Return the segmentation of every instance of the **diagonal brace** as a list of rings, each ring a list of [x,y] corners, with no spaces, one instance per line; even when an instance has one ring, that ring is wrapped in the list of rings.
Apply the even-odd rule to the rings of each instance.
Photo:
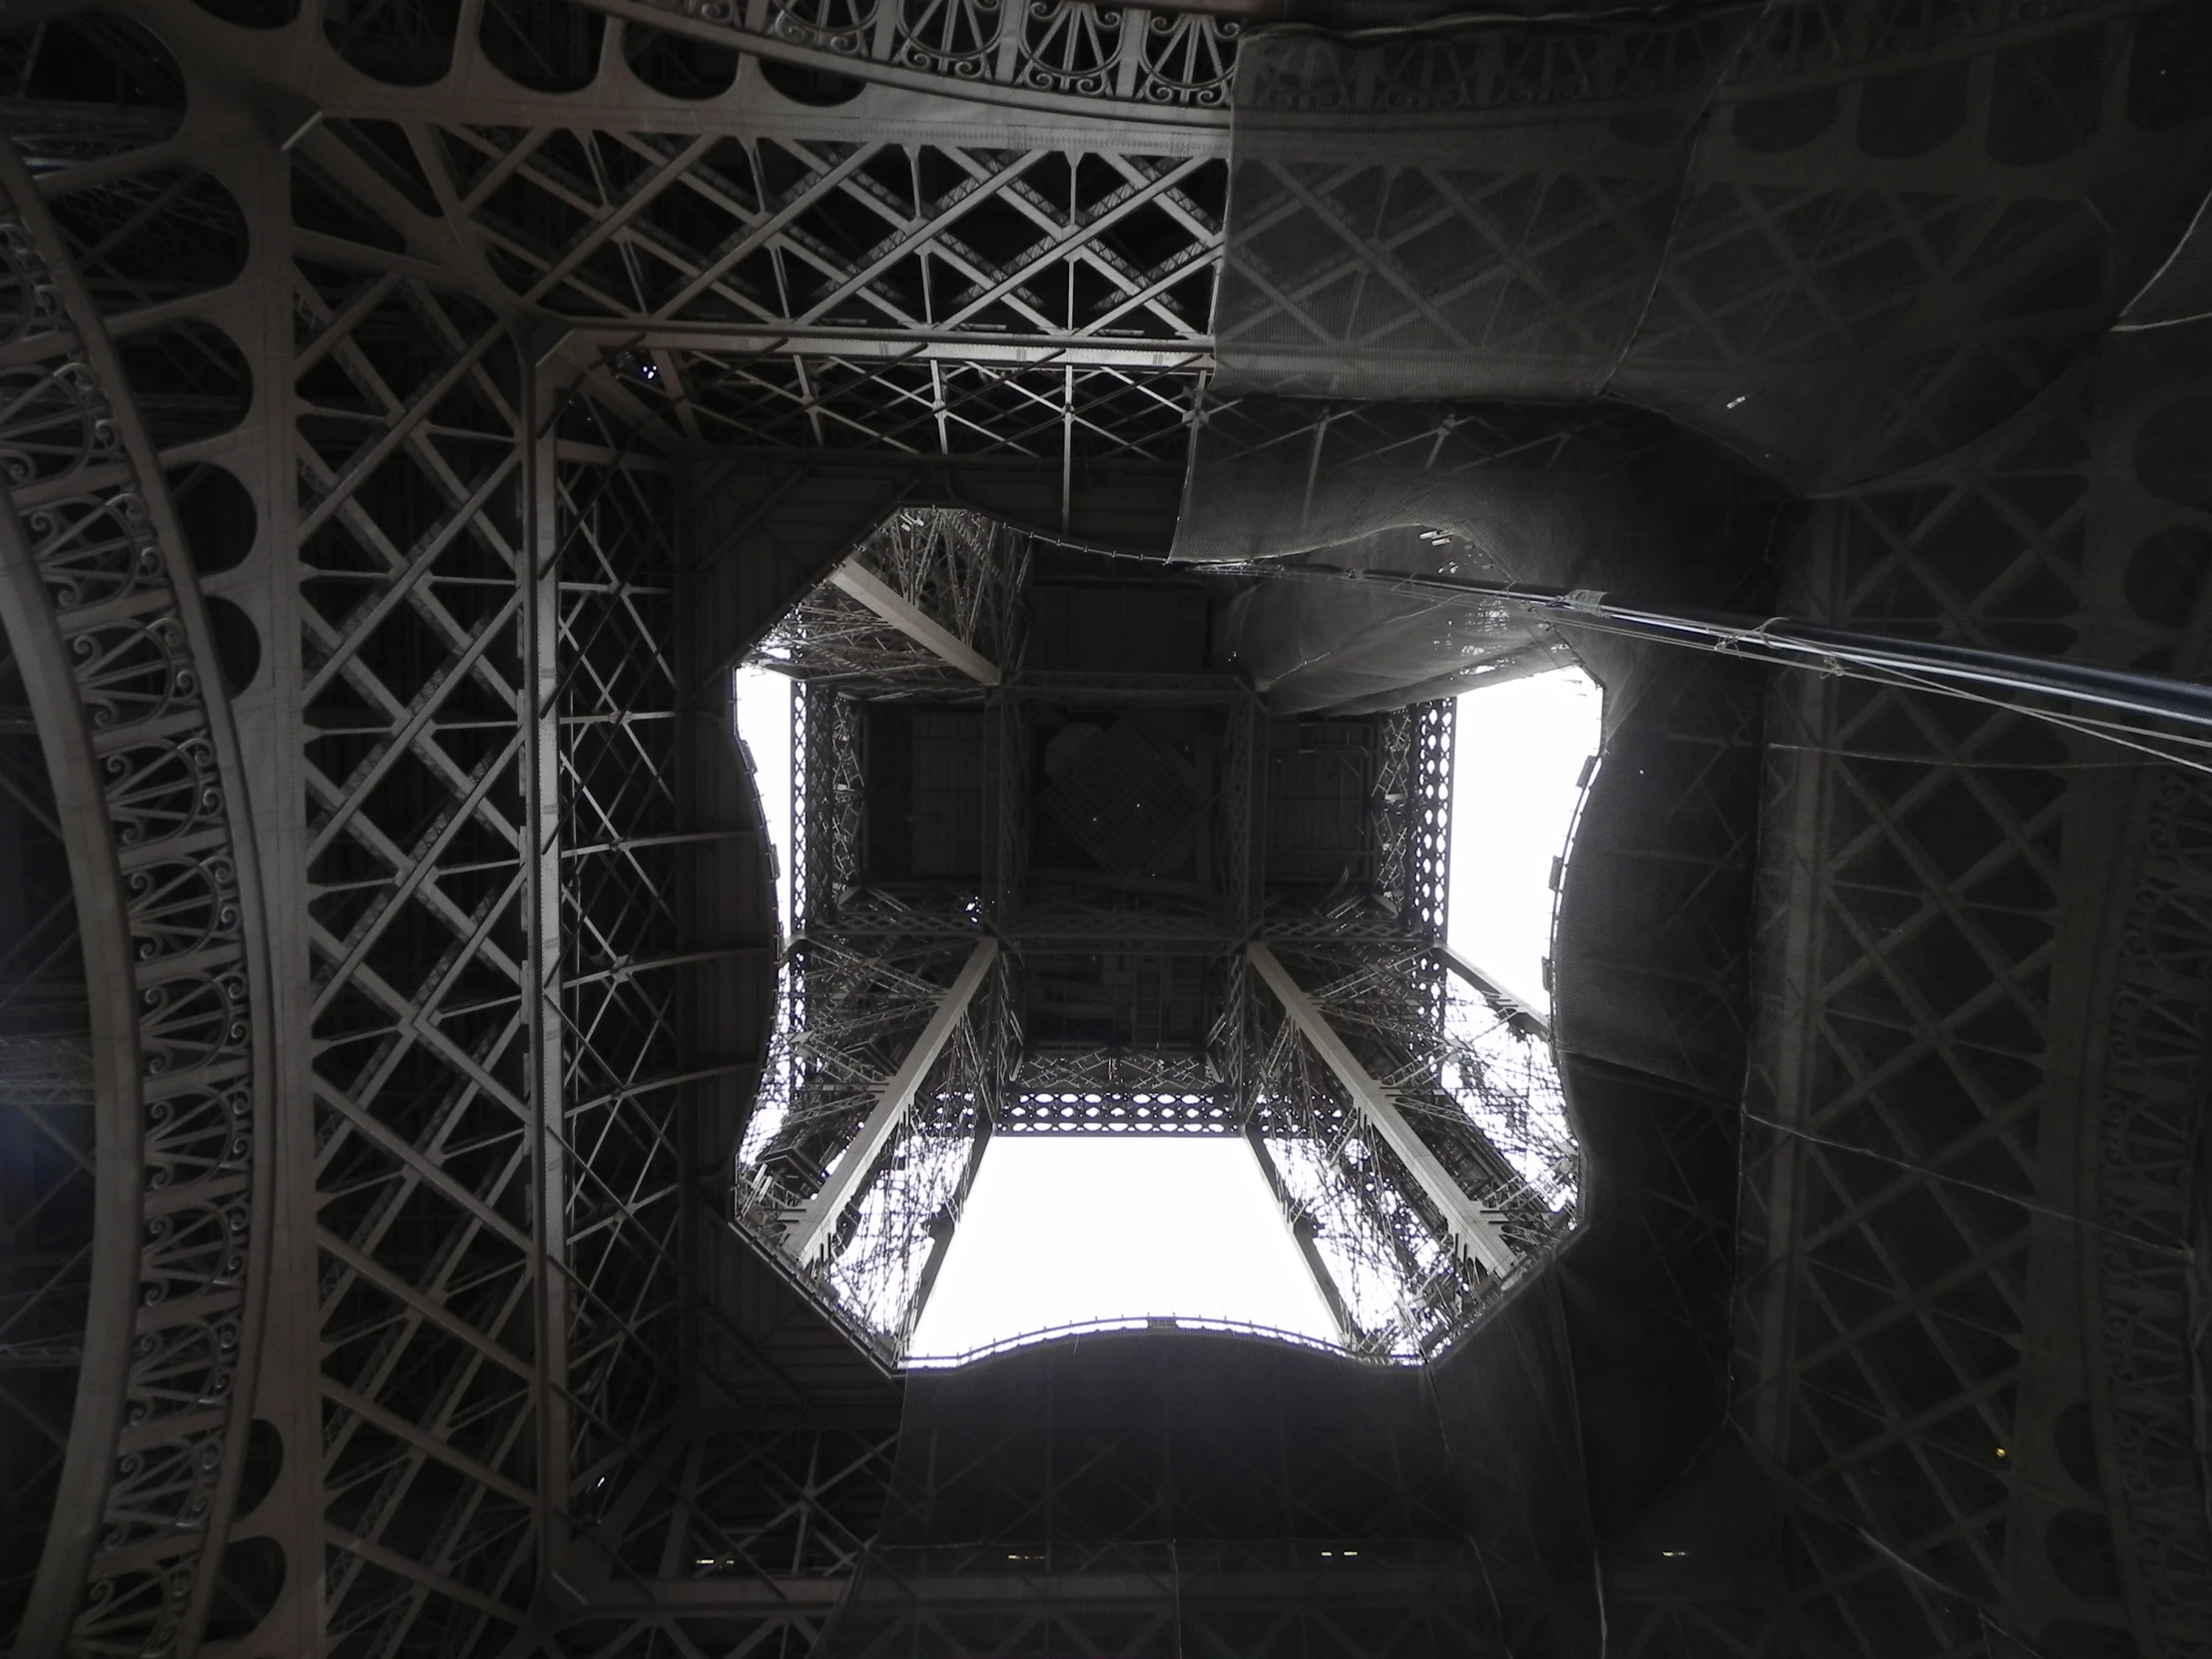
[[[980,939],[903,1060],[878,1091],[876,1102],[855,1138],[845,1150],[828,1182],[803,1211],[786,1239],[792,1254],[804,1263],[826,1251],[841,1214],[860,1191],[882,1149],[905,1116],[922,1081],[939,1056],[997,958],[999,946],[995,938]]]
[[[1486,1269],[1501,1276],[1511,1271],[1518,1258],[1491,1218],[1465,1194],[1407,1122],[1382,1086],[1370,1074],[1266,943],[1255,941],[1247,945],[1247,957],[1301,1031],[1351,1095],[1356,1108],[1403,1164],[1441,1215],[1457,1243]]]
[[[829,581],[883,621],[971,679],[987,686],[999,685],[1002,676],[998,667],[852,558],[848,558],[830,572]]]

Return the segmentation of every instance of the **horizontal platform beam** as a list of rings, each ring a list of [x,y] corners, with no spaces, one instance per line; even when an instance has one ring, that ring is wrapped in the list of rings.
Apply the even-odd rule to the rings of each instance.
[[[935,1614],[954,1608],[1002,1608],[1044,1603],[1058,1612],[1173,1603],[1173,1588],[1160,1574],[1145,1572],[1047,1572],[1042,1559],[1009,1555],[999,1570],[892,1578],[902,1591],[901,1604]],[[1267,1605],[1312,1596],[1318,1580],[1360,1602],[1399,1607],[1437,1597],[1437,1570],[1433,1563],[1393,1561],[1365,1565],[1358,1550],[1313,1544],[1305,1550],[1310,1560],[1289,1569],[1210,1573],[1206,1579],[1209,1600]],[[723,1579],[609,1581],[605,1595],[592,1598],[591,1618],[679,1612],[696,1616],[722,1608],[752,1612],[768,1608],[822,1608],[833,1602],[849,1580],[839,1577],[765,1579],[733,1576]]]

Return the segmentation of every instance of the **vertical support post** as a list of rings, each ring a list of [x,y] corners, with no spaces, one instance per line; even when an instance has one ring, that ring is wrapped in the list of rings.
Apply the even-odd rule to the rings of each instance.
[[[1000,948],[994,938],[979,940],[899,1066],[878,1090],[876,1103],[826,1184],[795,1223],[787,1241],[794,1256],[809,1262],[825,1251],[845,1208],[857,1196],[880,1152],[907,1112],[922,1081],[939,1056],[997,958]]]
[[[1258,1163],[1294,1243],[1347,1348],[1356,1352],[1363,1346],[1364,1336],[1315,1243],[1315,1223],[1297,1202],[1267,1146],[1256,1120],[1248,1120],[1243,1134]]]
[[[1248,690],[1229,711],[1222,786],[1224,844],[1222,862],[1228,876],[1231,919],[1240,934],[1248,934],[1260,925],[1264,887],[1266,817],[1264,805],[1269,727],[1264,705],[1256,692]]]
[[[1382,1085],[1370,1074],[1266,943],[1255,941],[1247,946],[1247,957],[1306,1038],[1349,1092],[1357,1109],[1403,1164],[1444,1219],[1453,1236],[1481,1266],[1500,1276],[1511,1270],[1518,1258],[1494,1223],[1460,1188],[1411,1128]]]
[[[1317,480],[1326,441],[1326,435],[1334,413],[1333,407],[1325,405],[1315,425],[1302,498],[1300,526],[1303,530],[1310,518],[1312,499]]]
[[[542,406],[540,376],[526,367],[523,394],[527,512],[517,576],[522,586],[524,780],[523,848],[529,990],[525,999],[533,1150],[535,1311],[538,1328],[533,1384],[539,1441],[537,1508],[540,1560],[548,1582],[566,1539],[558,1532],[567,1509],[570,1437],[567,1396],[557,1381],[564,1377],[568,1313],[565,1260],[567,1193],[561,1030],[559,788],[559,537],[554,411]]]
[[[1060,533],[1064,538],[1071,534],[1072,510],[1072,451],[1074,368],[1070,364],[1064,371],[1060,497]]]
[[[1020,699],[1000,691],[987,698],[985,707],[988,796],[986,803],[986,865],[982,896],[986,923],[1003,936],[1012,930],[1019,901],[1022,849],[1025,768],[1021,745],[1022,717]]]

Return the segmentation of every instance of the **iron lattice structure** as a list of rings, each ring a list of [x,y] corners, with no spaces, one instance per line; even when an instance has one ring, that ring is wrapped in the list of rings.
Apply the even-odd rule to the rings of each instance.
[[[893,1361],[902,1358],[990,1134],[1230,1134],[1248,1140],[1351,1353],[1407,1362],[1461,1336],[1523,1265],[1540,1261],[1575,1217],[1578,1166],[1540,1024],[1475,974],[1451,996],[1442,944],[1454,706],[1446,701],[1318,728],[1273,721],[1248,687],[1222,676],[1097,675],[1026,663],[1022,618],[1035,607],[1027,538],[967,512],[897,512],[778,625],[756,657],[794,678],[794,935],[771,1087],[740,1151],[740,1218],[768,1248],[794,1249],[821,1287]],[[1068,702],[1156,710],[1204,707],[1219,725],[1219,887],[1171,896],[1037,863],[1036,724]],[[928,813],[959,813],[989,853],[956,877],[885,877],[877,807],[903,758],[879,720],[899,708],[915,722],[972,720],[975,730]],[[1090,963],[1109,980],[1133,974],[1134,1040],[1087,1043],[1050,1030],[1057,995],[1085,998]],[[1313,839],[1311,792],[1342,776],[1355,781],[1331,806],[1353,829],[1337,848],[1281,847],[1275,866],[1329,879],[1270,883],[1266,831]],[[1252,938],[1266,937],[1307,994],[1303,1023],[1243,958]],[[1430,1165],[1505,1243],[1493,1260],[1469,1252],[1465,1217],[1422,1185]],[[1177,994],[1214,1009],[1206,1029],[1165,1041]],[[854,568],[891,590],[863,605]],[[1132,809],[1107,790],[1108,817]]]
[[[1541,1041],[1420,937],[1443,825],[1381,790],[1346,889],[1344,847],[1225,836],[1204,904],[1064,882],[1028,816],[982,800],[979,868],[929,883],[867,870],[870,710],[942,700],[973,716],[998,789],[1029,800],[1038,711],[1179,712],[1215,745],[1215,820],[1268,828],[1282,767],[1428,783],[1439,716],[1310,745],[1204,668],[1115,692],[887,562],[856,584],[1004,673],[995,688],[839,589],[804,613],[851,681],[805,690],[805,939],[779,937],[755,802],[729,750],[728,670],[894,511],[962,508],[1062,543],[1161,553],[1188,533],[1184,554],[1278,552],[1356,537],[1377,500],[1469,542],[1562,476],[1589,498],[1690,431],[1753,448],[1803,513],[1759,522],[1785,610],[2201,677],[2206,639],[2201,191],[2207,54],[2199,7],[2151,0],[1795,0],[1355,41],[1247,34],[1233,17],[1067,0],[120,1],[11,10],[0,38],[1,816],[20,877],[0,900],[1,1615],[11,1653],[801,1657],[857,1582],[962,1646],[1008,1641],[1008,1604],[1065,1648],[1182,1631],[1186,1644],[1479,1647],[1676,1651],[2198,1655],[2212,1621],[2200,1399],[2207,824],[2203,793],[1998,709],[1938,715],[1907,692],[1808,684],[1698,727],[1686,672],[1623,712],[1561,897],[1564,1084],[1597,1122],[1577,1246],[1423,1378],[1294,1356],[1458,1402],[1452,1444],[1375,1442],[1357,1410],[1296,1435],[1282,1349],[1262,1372],[1278,1441],[1211,1419],[1182,1443],[1185,1494],[1293,1470],[1266,1547],[1171,1550],[1051,1537],[944,1557],[872,1541],[901,1518],[895,1350],[989,1127],[1254,1133],[1366,1353],[1431,1348],[1499,1281],[1441,1235],[1521,1246],[1566,1196]],[[782,1241],[966,975],[868,1186],[801,1265],[730,1227],[730,1150],[762,1097],[744,1227]],[[1349,1619],[1304,1544],[1330,1533],[1481,1547],[1481,1616],[1430,1617],[1437,1560],[1409,1549]],[[1546,1414],[1495,1417],[1491,1335],[1548,1306],[1547,1351],[1514,1351]],[[1729,1433],[1653,1507],[1625,1492],[1668,1419]],[[1338,1504],[1452,1461],[1493,1504]],[[1052,1494],[1123,1484],[1136,1429],[1054,1461]],[[978,1481],[1025,1498],[1036,1443],[982,1417]],[[1113,983],[1069,964],[1139,943],[1213,968]],[[1166,1046],[1084,1044],[1082,998],[1174,1033]],[[1644,891],[1670,901],[1639,945],[1590,915]],[[1743,524],[1677,501],[1686,537]]]

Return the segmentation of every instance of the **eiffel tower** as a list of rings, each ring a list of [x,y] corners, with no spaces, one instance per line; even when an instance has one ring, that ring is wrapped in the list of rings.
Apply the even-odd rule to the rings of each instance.
[[[1665,649],[1605,625],[1605,594],[2202,682],[2212,650],[2212,11],[2192,0],[14,0],[0,31],[0,1638],[8,1655],[571,1659],[1175,1655],[2188,1659],[2212,1653],[2204,1319],[2212,792],[2194,752],[2023,697]],[[1336,1331],[1327,1343],[1153,1321],[922,1366],[912,1342],[987,1146],[1012,1135],[1234,1138],[1254,1160]],[[1443,940],[1456,727],[1496,684],[1577,664],[1605,690],[1605,738],[1554,880],[1548,1007],[1526,1006]],[[735,676],[765,667],[791,681],[792,798],[763,799]],[[1380,581],[1275,580],[1299,566],[1530,585],[1564,610]]]

